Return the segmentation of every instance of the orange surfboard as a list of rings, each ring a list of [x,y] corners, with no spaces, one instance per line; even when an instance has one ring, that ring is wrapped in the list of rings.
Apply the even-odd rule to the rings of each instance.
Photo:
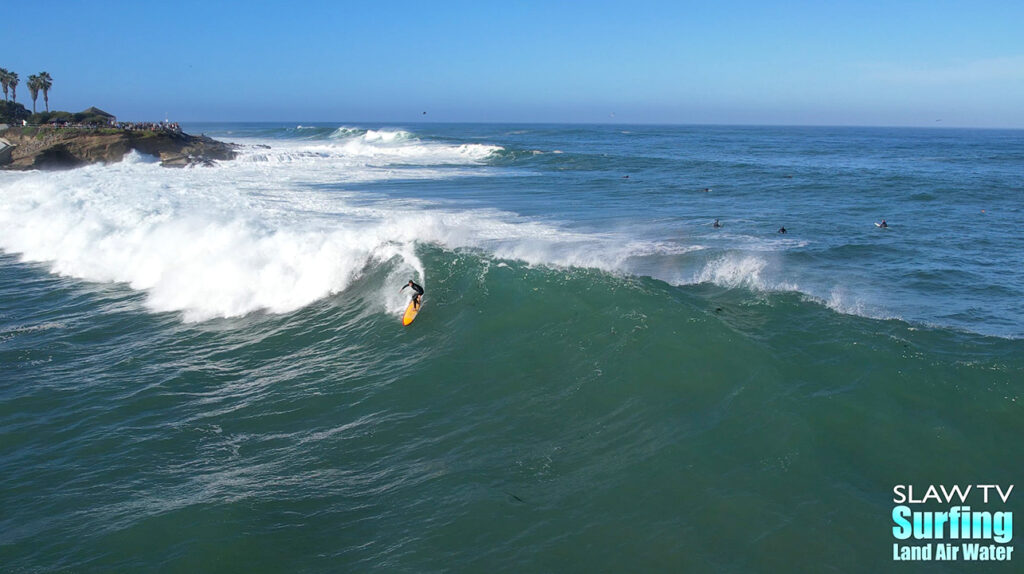
[[[403,319],[403,325],[407,326],[413,322],[422,306],[422,299],[418,309],[411,300],[404,314]]]

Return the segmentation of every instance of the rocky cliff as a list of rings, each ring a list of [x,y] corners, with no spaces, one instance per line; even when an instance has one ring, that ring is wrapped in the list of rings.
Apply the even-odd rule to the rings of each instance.
[[[0,132],[0,136],[13,146],[4,165],[0,157],[0,169],[53,169],[70,168],[97,162],[118,162],[131,150],[158,157],[162,165],[168,167],[182,167],[192,165],[210,165],[217,160],[230,160],[236,156],[235,145],[222,142],[203,136],[194,136],[180,132],[160,130],[141,130],[35,127],[14,127]]]

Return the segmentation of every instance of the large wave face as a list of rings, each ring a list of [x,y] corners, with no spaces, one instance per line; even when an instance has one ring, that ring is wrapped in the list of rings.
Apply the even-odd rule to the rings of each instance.
[[[743,152],[747,164],[729,159],[730,149],[705,151],[703,140],[686,143],[687,131],[648,130],[646,143],[633,143],[636,133],[610,134],[598,129],[489,131],[491,138],[469,129],[452,129],[430,137],[399,128],[321,125],[224,129],[211,135],[241,144],[239,158],[210,169],[167,170],[136,154],[121,163],[56,173],[0,173],[0,249],[48,266],[54,272],[93,281],[122,282],[145,292],[152,310],[180,312],[189,321],[244,315],[255,311],[288,312],[346,289],[373,268],[386,269],[388,281],[431,280],[418,254],[418,246],[433,244],[449,250],[474,249],[488,257],[556,267],[586,267],[622,275],[648,276],[676,285],[709,285],[761,295],[793,292],[841,313],[953,327],[1013,337],[1022,335],[1013,275],[1002,285],[969,275],[952,286],[938,250],[928,254],[906,238],[907,228],[875,233],[845,223],[863,213],[867,200],[852,193],[840,218],[819,207],[833,200],[814,184],[796,188],[795,197],[774,198],[781,186],[757,181],[774,175],[775,164]],[[728,193],[694,193],[677,183],[683,177],[703,177],[707,171],[735,179]],[[800,231],[778,235],[757,219],[798,218],[781,210],[799,209]],[[979,269],[978,242],[963,242],[957,266]],[[404,298],[381,286],[379,307],[399,313]],[[725,228],[711,228],[712,217],[729,211],[746,213],[725,220]],[[672,153],[683,148],[695,155],[678,161]],[[884,187],[880,202],[892,201]],[[741,133],[740,144],[754,140]]]
[[[169,170],[136,153],[115,165],[97,165],[65,172],[6,174],[1,184],[5,200],[0,208],[1,248],[26,260],[45,263],[55,273],[101,282],[122,282],[147,293],[146,305],[153,310],[181,312],[188,321],[244,315],[255,311],[289,312],[331,294],[341,293],[370,268],[382,266],[388,269],[389,285],[403,285],[408,278],[430,281],[415,249],[416,243],[434,243],[449,249],[472,248],[536,264],[583,265],[613,269],[636,246],[609,251],[610,238],[589,237],[493,208],[459,209],[449,204],[418,199],[390,199],[382,195],[346,193],[344,183],[375,181],[398,177],[404,180],[437,180],[477,173],[484,159],[499,147],[482,144],[423,143],[408,132],[339,128],[321,142],[247,143],[239,160],[210,169]],[[378,304],[391,313],[403,309],[405,296],[382,286]]]

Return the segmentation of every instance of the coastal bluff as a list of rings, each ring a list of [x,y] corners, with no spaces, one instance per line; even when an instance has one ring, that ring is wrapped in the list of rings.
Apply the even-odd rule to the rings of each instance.
[[[34,126],[23,127],[17,126],[0,131],[1,140],[0,148],[5,148],[0,155],[0,169],[15,170],[46,169],[67,169],[94,163],[108,163],[119,162],[132,150],[159,158],[163,167],[182,167],[198,165],[212,165],[214,161],[235,159],[237,146],[207,137],[190,135],[180,131],[152,129],[93,128]]]

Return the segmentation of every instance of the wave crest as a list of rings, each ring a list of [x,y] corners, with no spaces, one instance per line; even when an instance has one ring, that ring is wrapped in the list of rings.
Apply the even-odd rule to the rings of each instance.
[[[285,163],[331,160],[349,163],[349,167],[368,166],[374,167],[432,165],[478,165],[488,161],[504,150],[501,146],[473,143],[464,144],[425,140],[408,131],[397,129],[370,129],[348,126],[343,126],[332,129],[304,126],[298,126],[291,131],[297,137],[293,138],[240,142],[249,145],[243,148],[240,160],[244,162]]]
[[[796,286],[790,283],[776,281],[771,278],[769,260],[765,255],[730,253],[717,258],[707,263],[697,274],[694,283],[710,283],[729,288],[745,288],[761,291],[788,291],[797,290]]]

